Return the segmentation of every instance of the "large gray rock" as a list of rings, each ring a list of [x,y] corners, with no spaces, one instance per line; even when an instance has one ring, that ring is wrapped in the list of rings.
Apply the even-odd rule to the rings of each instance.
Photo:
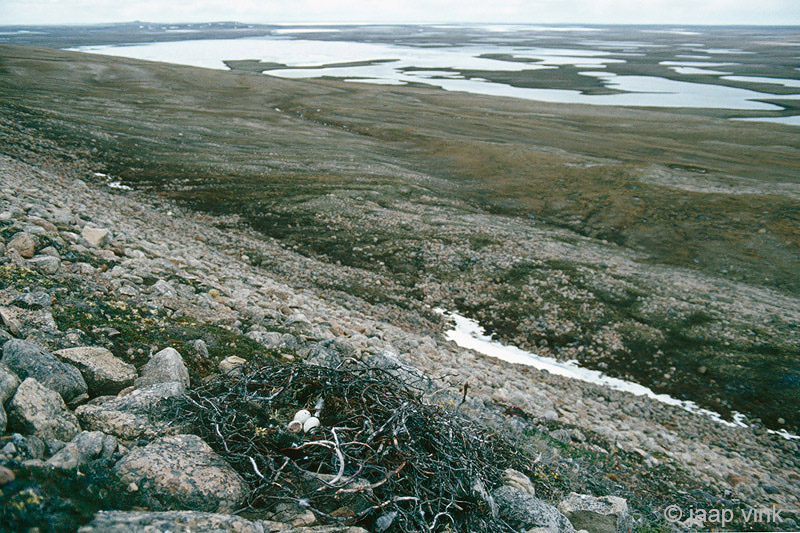
[[[628,531],[632,526],[631,518],[628,510],[627,501],[623,498],[612,496],[597,497],[579,494],[573,492],[564,500],[559,503],[559,510],[568,517],[574,526],[579,529],[585,529],[592,533],[623,533]]]
[[[135,380],[134,384],[137,389],[144,388],[158,383],[179,382],[186,388],[190,384],[188,371],[180,354],[174,348],[166,348],[152,356],[148,362],[140,370],[141,376]]]
[[[102,432],[125,441],[130,441],[142,437],[150,439],[167,434],[176,432],[176,428],[172,426],[169,420],[159,419],[156,415],[158,405],[165,399],[181,396],[185,389],[182,383],[172,382],[158,384],[134,391],[124,396],[107,396],[96,398],[76,409],[75,413],[83,428]]]
[[[0,433],[4,433],[6,431],[7,427],[7,414],[2,404],[0,404]]]
[[[146,446],[132,451],[117,463],[113,470],[124,484],[136,484],[150,507],[155,510],[186,509],[215,512],[231,511],[241,505],[247,495],[247,486],[238,473],[218,455],[201,439],[194,435],[177,435],[158,439]]]
[[[80,235],[90,244],[95,247],[103,247],[110,243],[110,232],[108,229],[95,227],[87,225],[85,225]]]
[[[261,524],[233,515],[191,511],[178,511],[156,512],[135,511],[131,512],[119,511],[99,511],[89,524],[80,528],[77,533],[146,533],[169,532],[218,533],[230,532],[241,533],[269,533],[273,529],[265,527]]]
[[[59,394],[41,384],[35,378],[27,378],[21,383],[9,404],[9,417],[10,427],[25,434],[32,434],[42,439],[54,439],[69,441],[81,430],[78,421],[74,414],[70,412]]]
[[[0,405],[5,404],[15,393],[20,383],[20,380],[17,375],[4,365],[0,364]]]
[[[64,361],[77,367],[81,372],[87,384],[90,396],[111,395],[116,394],[124,388],[132,385],[137,375],[136,368],[131,364],[125,362],[116,357],[107,349],[100,347],[75,347],[54,352],[55,356]]]
[[[29,258],[33,257],[38,242],[35,236],[26,232],[17,232],[6,245],[7,250],[15,250],[22,258]]]
[[[512,527],[518,530],[528,530],[534,528],[541,528],[552,533],[575,533],[575,529],[567,518],[554,507],[524,491],[507,485],[504,485],[492,492],[492,496],[497,507],[499,517],[506,521]]]
[[[34,378],[43,385],[59,393],[66,402],[70,402],[79,398],[87,393],[87,386],[79,370],[73,366],[62,362],[46,350],[34,344],[18,339],[12,339],[3,345],[2,363],[22,379],[30,377]]]

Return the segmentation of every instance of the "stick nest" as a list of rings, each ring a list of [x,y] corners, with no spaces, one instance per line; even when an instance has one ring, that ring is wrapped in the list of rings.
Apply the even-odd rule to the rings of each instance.
[[[489,493],[500,483],[503,469],[527,464],[517,446],[456,413],[451,402],[449,408],[423,403],[420,392],[383,369],[368,367],[354,361],[347,361],[338,368],[292,364],[245,369],[240,375],[218,375],[188,393],[177,407],[179,418],[186,422],[242,475],[252,489],[248,504],[251,511],[261,515],[293,504],[295,509],[310,510],[320,522],[359,525],[374,531],[509,531],[508,526],[498,519]],[[300,408],[318,413],[321,425],[306,433],[290,433],[286,427]]]

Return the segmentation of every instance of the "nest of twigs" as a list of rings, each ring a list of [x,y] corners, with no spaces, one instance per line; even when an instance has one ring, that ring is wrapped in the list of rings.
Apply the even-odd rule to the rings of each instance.
[[[502,531],[510,529],[497,518],[488,493],[499,484],[504,468],[519,466],[523,458],[514,446],[455,412],[455,408],[425,404],[418,392],[383,369],[371,368],[350,360],[337,369],[299,364],[266,366],[237,375],[218,376],[190,392],[178,408],[182,419],[193,424],[197,433],[238,470],[251,487],[250,508],[261,513],[275,509],[288,502],[313,512],[321,522],[357,525],[376,531]],[[299,408],[317,412],[321,425],[306,433],[289,433],[287,425]]]

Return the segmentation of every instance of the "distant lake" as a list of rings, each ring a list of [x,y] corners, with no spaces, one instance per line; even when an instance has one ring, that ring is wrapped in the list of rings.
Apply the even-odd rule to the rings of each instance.
[[[792,63],[800,64],[800,41],[786,43],[784,32],[751,35],[752,47],[733,28],[724,33],[703,28],[631,28],[512,26],[463,26],[433,25],[385,27],[289,26],[272,30],[269,35],[236,39],[158,41],[145,44],[84,46],[72,50],[219,69],[228,69],[225,61],[249,60],[253,64],[263,63],[266,75],[288,78],[331,77],[347,81],[391,85],[424,84],[448,90],[560,103],[667,108],[699,108],[750,111],[781,111],[786,108],[775,101],[800,100],[800,71]],[[760,118],[800,126],[800,116]]]

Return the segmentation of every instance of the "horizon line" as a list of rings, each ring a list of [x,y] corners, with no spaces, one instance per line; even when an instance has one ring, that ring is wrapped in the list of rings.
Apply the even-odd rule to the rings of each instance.
[[[508,26],[576,26],[599,27],[637,27],[641,26],[662,27],[681,27],[702,28],[712,27],[716,28],[725,27],[758,28],[795,28],[800,27],[800,23],[781,24],[773,23],[751,24],[737,23],[714,23],[704,24],[635,22],[605,23],[577,22],[526,22],[488,21],[283,21],[261,22],[245,22],[233,20],[185,21],[165,21],[127,20],[121,21],[59,23],[44,22],[40,23],[22,23],[0,24],[0,27],[77,27],[138,24],[165,25],[171,24],[180,25],[233,24],[264,26],[380,26],[427,26],[438,25],[483,26],[495,25]]]

